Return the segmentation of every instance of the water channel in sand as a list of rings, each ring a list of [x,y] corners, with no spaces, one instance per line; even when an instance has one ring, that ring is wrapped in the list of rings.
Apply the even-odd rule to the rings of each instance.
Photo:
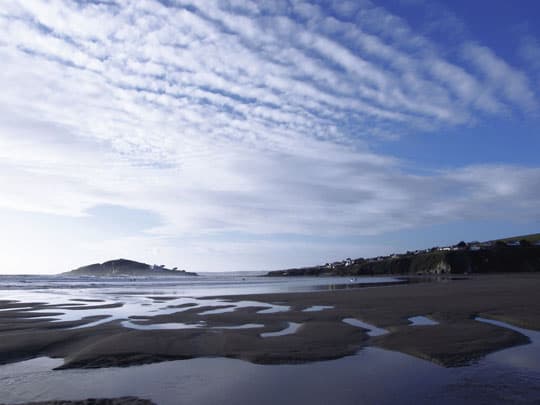
[[[231,301],[227,299],[209,299],[204,296],[224,296],[238,294],[250,294],[280,292],[299,292],[341,289],[374,285],[399,283],[403,280],[390,277],[368,277],[360,278],[354,283],[343,277],[307,277],[299,279],[286,278],[213,276],[196,277],[176,277],[172,279],[99,279],[99,287],[96,287],[96,280],[92,278],[78,278],[70,284],[60,276],[56,279],[34,277],[29,282],[25,276],[18,281],[13,278],[0,277],[1,301],[12,301],[12,307],[1,311],[18,311],[31,317],[38,314],[58,323],[74,321],[83,321],[77,328],[91,327],[117,320],[126,328],[141,329],[188,329],[201,327],[204,323],[174,323],[150,325],[136,322],[147,317],[171,314],[201,308],[200,316],[231,312],[244,308],[259,308],[258,313],[265,314],[290,311],[290,306],[247,300]],[[315,306],[304,310],[308,311],[319,311],[331,308],[326,306]],[[27,303],[43,303],[37,309]],[[241,325],[231,325],[231,327],[241,327]]]
[[[332,403],[347,404],[377,403],[382,404],[408,403],[469,404],[518,403],[531,404],[540,402],[540,332],[532,331],[479,317],[478,322],[488,322],[515,330],[530,337],[531,343],[493,353],[469,367],[446,368],[400,353],[369,347],[360,350],[357,354],[336,360],[293,365],[258,365],[235,359],[217,358],[202,358],[120,368],[52,370],[63,363],[62,359],[41,358],[0,366],[0,400],[5,403],[19,403],[59,399],[110,398],[124,396],[135,396],[151,399],[158,404],[192,403],[197,404],[250,404],[299,403],[322,404]],[[242,279],[233,284],[206,284],[190,290],[187,285],[155,285],[151,284],[90,286],[18,289],[11,286],[2,291],[3,299],[14,301],[13,306],[23,313],[31,308],[28,303],[43,302],[49,307],[41,309],[59,322],[97,315],[123,320],[125,327],[140,328],[138,318],[204,306],[206,311],[233,310],[251,305],[262,311],[287,311],[286,305],[249,301],[232,301],[225,299],[201,299],[207,295],[238,294]],[[310,288],[309,280],[305,279],[293,287],[301,291],[335,287],[326,280],[314,280]],[[429,318],[411,313],[410,326],[429,324]],[[343,321],[373,332],[374,327],[358,319],[349,318]],[[258,281],[242,293],[266,292],[262,282]],[[180,328],[180,324],[143,325],[150,328]],[[290,325],[280,333],[294,333],[301,324]],[[227,325],[232,328],[258,328],[258,324]],[[310,311],[330,310],[321,306],[304,308]],[[279,289],[270,280],[267,289]]]
[[[531,338],[530,344],[499,351],[468,367],[446,368],[400,353],[369,347],[362,350],[355,355],[336,360],[296,365],[257,365],[239,360],[220,358],[203,358],[168,362],[125,368],[111,368],[83,370],[51,370],[62,364],[62,360],[42,358],[0,366],[0,398],[7,403],[60,399],[77,399],[100,397],[136,396],[149,399],[160,405],[175,405],[179,403],[208,404],[273,404],[277,403],[342,404],[397,404],[436,403],[440,405],[453,404],[495,404],[499,403],[536,404],[540,399],[540,332],[519,329]],[[513,326],[499,323],[502,327]]]

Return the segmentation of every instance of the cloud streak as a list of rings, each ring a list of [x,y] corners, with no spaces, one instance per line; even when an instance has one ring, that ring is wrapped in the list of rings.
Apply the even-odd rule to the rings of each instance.
[[[539,169],[499,165],[466,167],[452,171],[440,170],[421,176],[410,173],[397,158],[374,153],[371,142],[471,124],[498,114],[526,113],[538,110],[538,94],[530,88],[527,74],[511,66],[489,49],[472,41],[463,44],[461,53],[451,60],[430,40],[417,34],[402,20],[370,2],[337,2],[317,5],[306,2],[205,1],[204,7],[197,1],[128,1],[102,2],[7,0],[0,5],[0,57],[2,61],[0,105],[1,208],[77,216],[100,204],[112,204],[157,212],[163,221],[150,231],[155,235],[175,236],[222,232],[240,232],[257,235],[285,233],[303,235],[372,234],[485,214],[489,205],[492,218],[504,214],[504,206],[519,209],[522,216],[538,216]]]

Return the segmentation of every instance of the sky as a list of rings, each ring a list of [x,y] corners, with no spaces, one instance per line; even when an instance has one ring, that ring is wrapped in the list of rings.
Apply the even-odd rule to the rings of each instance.
[[[0,273],[57,273],[88,264],[121,257],[195,271],[264,270],[313,265],[346,258],[368,257],[394,252],[538,232],[540,227],[540,2],[533,0],[426,1],[422,0],[353,1],[217,0],[1,0],[0,11]]]

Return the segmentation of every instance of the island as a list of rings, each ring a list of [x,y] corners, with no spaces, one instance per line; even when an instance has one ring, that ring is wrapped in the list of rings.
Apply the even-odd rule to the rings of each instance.
[[[412,281],[381,284],[350,283],[350,287],[337,289],[335,283],[313,283],[318,287],[307,291],[290,291],[288,283],[277,283],[282,289],[276,291],[274,281],[266,279],[268,288],[253,292],[252,283],[240,283],[236,274],[230,281],[248,288],[211,294],[221,290],[224,283],[209,283],[198,289],[195,280],[187,279],[180,288],[152,283],[132,283],[131,288],[108,288],[106,282],[75,283],[76,287],[54,285],[43,294],[41,285],[28,285],[24,292],[4,290],[0,306],[0,364],[24,361],[31,358],[46,357],[63,360],[56,369],[123,367],[164,361],[219,357],[242,360],[257,364],[295,364],[337,359],[355,354],[370,347],[403,353],[445,367],[465,367],[494,352],[535,342],[540,326],[540,247],[534,239],[515,241],[473,242],[406,253],[401,257],[386,257],[362,260],[357,263],[351,260],[317,268],[321,271],[351,271],[393,271],[394,267],[403,271],[472,271],[465,277],[395,277]],[[120,259],[81,268],[67,274],[106,275],[191,274],[164,267]],[[506,269],[507,273],[488,274],[489,269],[496,271]]]
[[[118,259],[84,266],[61,274],[65,276],[94,276],[105,277],[128,276],[132,277],[139,276],[197,276],[198,274],[193,272],[189,272],[185,270],[178,270],[176,267],[171,269],[167,268],[163,265],[150,265],[145,263],[124,259]]]

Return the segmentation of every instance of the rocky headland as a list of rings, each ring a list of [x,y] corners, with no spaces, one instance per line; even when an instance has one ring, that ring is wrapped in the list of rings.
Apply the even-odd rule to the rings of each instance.
[[[162,265],[153,265],[125,259],[118,259],[100,263],[84,266],[61,274],[63,275],[74,276],[95,276],[104,277],[127,276],[185,276],[197,276],[197,273],[192,272],[188,272],[184,270],[178,270],[177,268],[169,269]]]
[[[370,258],[347,259],[337,262],[310,267],[271,271],[266,275],[271,276],[351,276],[392,274],[405,275],[456,274],[483,273],[512,273],[535,272],[540,271],[540,244],[535,240],[522,239],[506,241],[474,242],[469,243],[461,242],[453,246],[433,248]]]

